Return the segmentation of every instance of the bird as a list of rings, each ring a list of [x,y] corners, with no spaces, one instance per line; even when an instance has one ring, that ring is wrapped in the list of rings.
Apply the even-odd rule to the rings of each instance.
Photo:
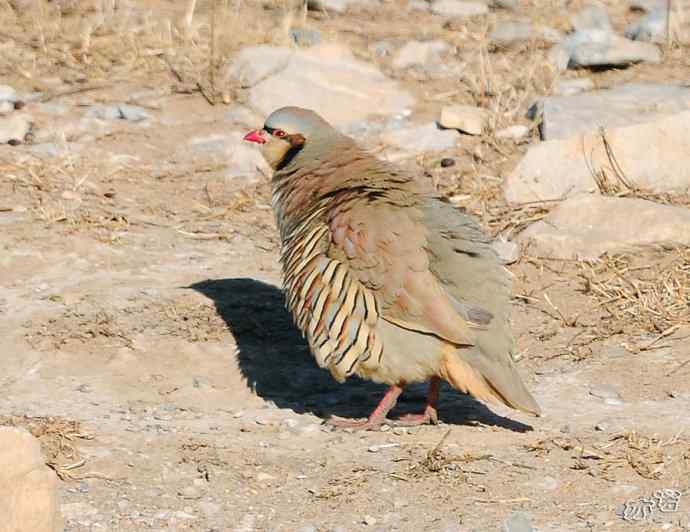
[[[272,169],[271,200],[281,242],[280,258],[286,305],[319,366],[328,370],[340,384],[353,375],[389,386],[382,399],[366,419],[331,418],[328,422],[338,427],[373,430],[384,424],[408,426],[439,423],[437,408],[440,382],[445,381],[453,388],[487,403],[499,403],[539,417],[541,410],[520,377],[513,361],[515,346],[510,324],[511,296],[511,275],[500,262],[489,238],[473,218],[455,207],[415,172],[380,159],[341,132],[312,110],[291,106],[274,110],[266,119],[262,128],[247,132],[243,140],[258,144],[262,155]],[[388,420],[388,416],[406,385],[429,381],[424,411]]]

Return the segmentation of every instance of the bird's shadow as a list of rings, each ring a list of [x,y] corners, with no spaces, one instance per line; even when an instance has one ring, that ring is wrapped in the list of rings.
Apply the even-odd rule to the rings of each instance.
[[[327,371],[318,368],[305,342],[293,324],[290,314],[285,310],[283,292],[275,286],[249,278],[229,278],[203,281],[188,287],[211,299],[236,341],[238,349],[238,365],[247,383],[257,395],[281,408],[289,408],[299,413],[311,413],[323,418],[334,416],[353,418],[366,417],[383,395],[386,387],[354,377],[348,379],[345,385],[338,384]],[[444,384],[439,403],[439,416],[445,423],[458,425],[479,424],[497,426],[518,432],[531,430],[530,426],[498,415],[482,404]],[[392,415],[422,410],[426,392],[426,385],[412,385],[407,387]]]

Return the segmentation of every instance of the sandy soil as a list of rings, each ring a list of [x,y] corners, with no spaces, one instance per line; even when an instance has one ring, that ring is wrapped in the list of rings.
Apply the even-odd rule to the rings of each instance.
[[[65,107],[64,114],[44,120],[69,120],[81,114],[84,103],[121,101],[137,90],[168,88],[147,111],[155,118],[149,128],[124,122],[91,139],[80,152],[49,159],[31,156],[27,146],[0,146],[0,412],[4,423],[29,425],[45,444],[49,460],[63,480],[60,496],[69,531],[209,530],[431,530],[497,530],[513,512],[527,512],[537,530],[690,530],[690,330],[687,319],[645,312],[631,303],[626,314],[618,303],[606,302],[592,286],[610,287],[617,268],[634,280],[654,271],[688,272],[687,250],[652,250],[628,259],[595,265],[538,259],[527,252],[510,270],[515,274],[514,325],[521,357],[519,369],[546,413],[538,419],[479,403],[448,389],[443,390],[439,426],[357,433],[331,430],[321,424],[327,416],[364,416],[380,397],[381,387],[353,380],[340,386],[316,366],[283,307],[277,259],[278,246],[265,177],[239,182],[226,177],[218,154],[189,152],[187,139],[227,130],[225,104],[209,105],[192,83],[177,81],[163,61],[105,54],[95,35],[90,63],[60,61],[50,46],[27,71],[26,58],[2,65],[2,81],[25,91],[56,77],[103,87],[50,100]],[[440,169],[437,156],[419,160],[448,196],[467,196],[463,203],[493,234],[506,225],[518,227],[534,212],[511,212],[500,200],[500,185],[482,176],[501,176],[522,154],[526,146],[479,136],[446,155],[456,157],[456,166]],[[325,37],[349,43],[358,55],[390,66],[370,53],[372,42],[438,36],[468,47],[460,53],[476,76],[477,50],[486,48],[479,21],[458,32],[431,18],[420,26],[394,1],[374,11],[309,20]],[[531,95],[548,92],[550,73],[538,69],[539,47],[529,46],[491,53],[497,89],[517,87],[518,123]],[[598,87],[639,79],[688,79],[687,49],[675,49],[662,65],[592,73]],[[682,490],[679,509],[634,523],[621,519],[622,505],[663,488]],[[457,80],[420,80],[411,75],[400,80],[419,97],[418,116],[431,115],[440,103],[433,96],[457,90]],[[276,1],[250,7],[261,32],[284,19]],[[497,95],[462,82],[458,91],[440,102],[480,103]],[[406,391],[397,410],[410,411],[422,406],[424,387]],[[525,15],[561,28],[567,23],[530,4]],[[616,6],[614,23],[623,25],[629,14]],[[191,46],[187,64],[203,72]],[[205,3],[199,6],[201,24],[210,12]],[[181,14],[169,1],[157,7]],[[6,31],[19,36],[19,26],[8,25]]]

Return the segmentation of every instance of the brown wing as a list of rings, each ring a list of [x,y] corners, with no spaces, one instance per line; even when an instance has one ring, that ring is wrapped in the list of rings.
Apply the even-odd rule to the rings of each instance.
[[[342,202],[333,212],[329,220],[330,229],[333,245],[329,250],[329,256],[336,258],[346,265],[350,274],[371,291],[379,302],[381,318],[401,327],[437,336],[458,346],[474,346],[476,325],[464,319],[458,311],[457,303],[446,292],[429,268],[426,228],[422,220],[422,214],[417,208],[409,206],[397,206],[384,201],[365,202],[359,201]]]

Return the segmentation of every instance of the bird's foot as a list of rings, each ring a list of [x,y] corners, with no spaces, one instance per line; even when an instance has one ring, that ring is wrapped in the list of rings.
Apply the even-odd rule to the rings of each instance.
[[[430,405],[427,405],[423,413],[417,414],[407,414],[392,421],[391,424],[398,427],[410,427],[424,425],[426,424],[437,425],[439,421],[438,418],[438,414],[436,408]]]

